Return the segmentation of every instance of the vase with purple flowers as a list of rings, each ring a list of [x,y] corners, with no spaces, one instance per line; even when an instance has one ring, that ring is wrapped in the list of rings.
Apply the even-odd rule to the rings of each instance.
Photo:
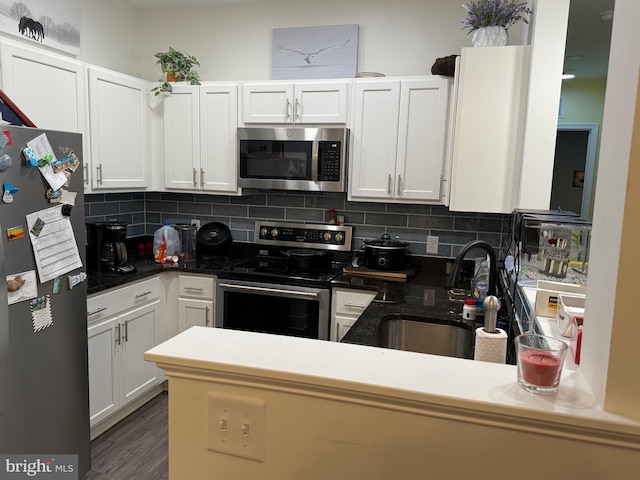
[[[505,46],[508,42],[508,28],[521,21],[528,23],[528,17],[532,12],[527,2],[519,2],[515,0],[472,0],[462,5],[467,11],[466,19],[462,21],[464,31],[468,30],[471,35],[471,42],[474,47],[499,46]]]

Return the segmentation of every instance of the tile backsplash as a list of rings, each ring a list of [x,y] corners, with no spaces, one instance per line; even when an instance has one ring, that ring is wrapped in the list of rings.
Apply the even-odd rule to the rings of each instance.
[[[274,192],[264,191],[254,195],[241,197],[182,193],[129,193],[89,194],[85,196],[85,216],[87,222],[115,220],[129,223],[128,236],[150,235],[164,223],[190,223],[190,219],[199,219],[202,225],[213,221],[225,223],[231,230],[234,241],[253,242],[254,221],[267,219],[296,222],[321,223],[326,220],[330,209],[336,210],[336,215],[344,215],[345,223],[354,227],[353,249],[360,248],[363,240],[377,239],[384,233],[410,244],[409,251],[416,255],[426,255],[427,235],[439,236],[438,256],[454,257],[463,245],[472,240],[480,239],[486,241],[497,249],[501,246],[503,221],[510,219],[509,215],[473,213],[450,212],[447,207],[426,205],[356,202],[347,201],[345,193]]]

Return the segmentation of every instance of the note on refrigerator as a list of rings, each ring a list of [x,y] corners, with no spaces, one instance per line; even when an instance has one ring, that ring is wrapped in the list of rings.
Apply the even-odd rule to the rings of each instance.
[[[37,269],[40,282],[44,283],[82,266],[82,264],[71,223],[70,218],[62,214],[62,204],[50,208],[32,213],[26,216],[30,239],[32,244]]]
[[[33,150],[35,155],[36,159],[40,160],[46,155],[51,155],[54,162],[57,158],[50,144],[46,133],[43,133],[27,143],[27,146]],[[45,179],[54,191],[57,190],[67,182],[67,176],[62,171],[54,172],[51,164],[47,163],[48,164],[39,167],[39,169]]]
[[[8,304],[10,305],[37,297],[37,287],[36,272],[32,270],[11,275],[7,275],[6,279],[7,283],[8,297]]]

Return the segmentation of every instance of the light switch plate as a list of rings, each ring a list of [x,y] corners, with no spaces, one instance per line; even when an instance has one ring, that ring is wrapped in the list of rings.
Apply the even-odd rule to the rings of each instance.
[[[430,234],[427,238],[426,253],[429,254],[438,254],[439,238],[438,236],[431,236]]]
[[[216,392],[208,392],[207,440],[207,450],[232,455],[262,462],[265,462],[266,400],[232,395]]]

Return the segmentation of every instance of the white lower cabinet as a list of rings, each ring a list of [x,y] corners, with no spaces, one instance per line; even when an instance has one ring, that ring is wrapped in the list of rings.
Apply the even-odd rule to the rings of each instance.
[[[332,288],[331,325],[330,340],[339,342],[346,334],[371,302],[376,296],[378,292],[341,288]]]
[[[163,308],[158,277],[142,281],[88,298],[88,342],[90,423],[92,427],[114,414],[127,404],[163,381],[164,376],[154,363],[144,361],[144,352],[165,340]]]
[[[178,320],[178,333],[179,333],[193,326],[206,326],[213,327],[214,323],[214,291],[215,277],[209,276],[180,275],[178,280],[179,286],[179,292],[178,303],[179,307]]]

